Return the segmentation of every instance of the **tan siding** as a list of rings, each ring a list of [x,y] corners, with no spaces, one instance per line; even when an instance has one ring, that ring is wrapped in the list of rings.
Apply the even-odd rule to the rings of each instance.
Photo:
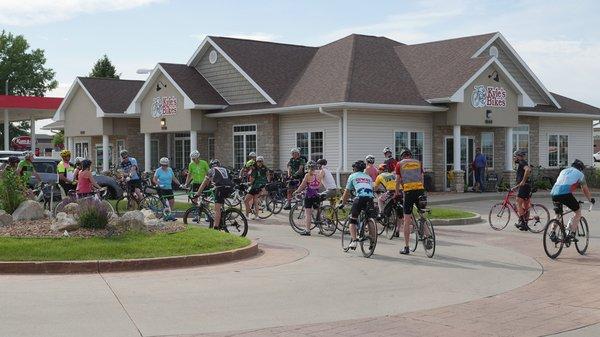
[[[539,120],[540,125],[539,138],[540,149],[539,153],[540,165],[544,167],[548,167],[548,136],[551,134],[564,134],[568,135],[568,162],[570,163],[576,159],[580,159],[587,165],[592,165],[593,143],[592,120],[579,118],[548,118],[544,117]]]
[[[267,101],[249,81],[241,74],[219,53],[216,61],[213,65],[209,61],[209,55],[214,49],[210,48],[204,55],[196,67],[196,68],[217,91],[231,104],[257,103]]]
[[[73,98],[65,110],[65,137],[103,135],[103,124],[102,119],[97,117],[96,113],[97,113],[96,107],[84,91],[79,86]]]

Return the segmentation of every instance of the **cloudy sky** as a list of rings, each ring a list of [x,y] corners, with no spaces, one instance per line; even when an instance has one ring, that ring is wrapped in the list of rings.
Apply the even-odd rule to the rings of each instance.
[[[45,48],[49,66],[56,70],[59,87],[48,95],[62,97],[75,77],[88,74],[94,62],[103,54],[107,54],[124,78],[144,79],[143,75],[135,74],[138,68],[152,68],[158,62],[186,62],[205,35],[232,36],[315,46],[321,45],[353,33],[385,36],[407,44],[499,31],[503,34],[546,86],[550,90],[600,107],[600,24],[596,16],[600,11],[600,1],[589,0],[567,1],[489,1],[485,0],[469,1],[434,0],[426,1],[365,1],[341,0],[319,1],[269,1],[139,0],[0,0],[0,27],[13,33],[25,35],[33,48]]]

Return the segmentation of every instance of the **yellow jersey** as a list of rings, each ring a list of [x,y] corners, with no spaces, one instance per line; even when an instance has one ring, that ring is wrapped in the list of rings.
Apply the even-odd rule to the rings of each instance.
[[[381,185],[388,191],[395,191],[396,185],[396,175],[392,173],[385,172],[380,174],[376,177],[374,184],[374,189]]]

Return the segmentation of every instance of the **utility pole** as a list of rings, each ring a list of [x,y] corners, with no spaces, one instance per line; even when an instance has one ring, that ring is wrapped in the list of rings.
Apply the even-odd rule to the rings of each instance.
[[[9,115],[8,110],[6,107],[4,110],[4,150],[8,151],[9,149],[10,151],[9,134]],[[11,72],[7,77],[5,83],[5,95],[9,95],[9,83],[10,77],[12,74]]]

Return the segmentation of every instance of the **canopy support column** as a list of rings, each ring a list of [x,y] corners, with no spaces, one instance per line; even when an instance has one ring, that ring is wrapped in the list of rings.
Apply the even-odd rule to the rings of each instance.
[[[103,135],[102,138],[102,171],[105,172],[109,170],[109,136],[107,135]]]
[[[31,137],[31,150],[34,155],[35,155],[37,145],[36,143],[35,124],[35,119],[33,118],[32,117],[30,123],[30,127],[31,133],[30,131]]]
[[[144,168],[145,172],[151,172],[151,133],[145,133],[144,136]]]
[[[9,114],[8,109],[4,109],[4,150],[9,152],[10,148],[9,125],[10,121],[9,120]]]

